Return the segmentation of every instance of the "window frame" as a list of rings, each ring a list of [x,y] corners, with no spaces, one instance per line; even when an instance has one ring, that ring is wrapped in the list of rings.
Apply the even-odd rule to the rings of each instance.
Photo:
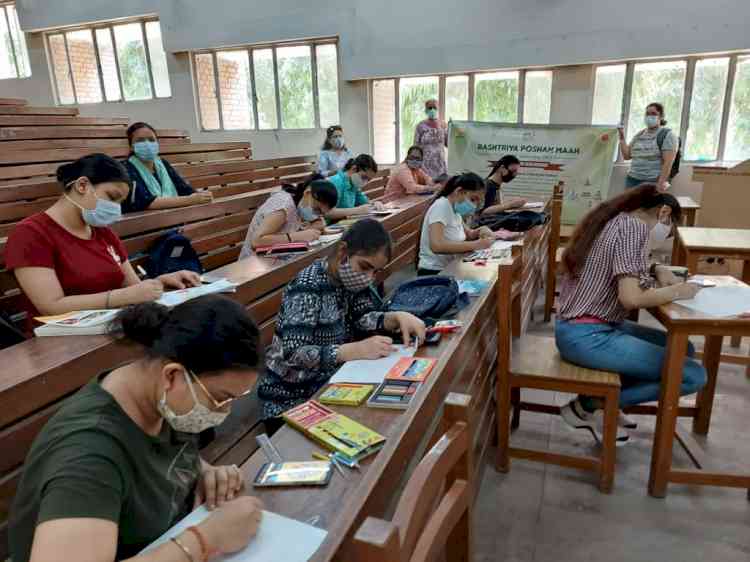
[[[58,28],[44,32],[44,43],[54,96],[56,104],[61,106],[134,103],[173,99],[174,94],[170,83],[170,96],[157,96],[155,86],[149,42],[145,24],[152,22],[158,22],[161,29],[161,23],[158,15],[134,18],[125,18],[120,20]],[[139,24],[144,47],[151,97],[144,99],[127,100],[124,93],[122,72],[118,52],[118,46],[114,31],[114,27],[128,24]],[[98,102],[79,102],[72,70],[67,36],[69,32],[86,30],[91,32],[102,99]],[[68,70],[71,80],[74,102],[62,104],[49,42],[50,37],[60,35],[64,40]],[[97,34],[99,30],[108,30],[113,51],[120,99],[108,101],[105,87]],[[169,55],[165,48],[165,56]],[[169,80],[169,71],[166,79]],[[169,66],[167,59],[167,70]]]
[[[339,118],[341,117],[341,85],[340,62],[340,45],[337,37],[324,37],[301,41],[287,41],[251,44],[231,47],[194,50],[190,52],[190,62],[196,111],[199,127],[202,132],[234,132],[239,131],[272,132],[280,131],[293,132],[307,132],[325,129],[321,126],[320,117],[320,97],[318,84],[317,47],[323,45],[332,45],[336,46],[337,86],[337,98]],[[311,74],[314,120],[313,128],[282,128],[282,108],[281,101],[277,52],[277,48],[294,47],[309,46],[310,54]],[[219,73],[217,53],[231,51],[246,51],[250,61],[249,70],[251,74],[252,90],[252,106],[251,110],[254,116],[254,126],[250,128],[234,129],[225,129],[219,81]],[[258,101],[253,52],[257,50],[270,50],[272,54],[274,81],[274,96],[276,107],[276,122],[275,127],[267,128],[260,128],[258,116]],[[199,87],[196,70],[196,56],[210,54],[214,64],[214,85],[216,89],[219,112],[219,127],[210,129],[204,128],[203,119],[200,107]]]
[[[15,76],[11,76],[0,80],[21,80],[31,78],[32,74],[30,60],[28,56],[28,46],[26,43],[26,34],[19,26],[18,30],[21,36],[27,55],[28,75],[21,75],[19,60],[19,54],[17,50],[15,42],[13,39],[10,17],[7,8],[11,6],[15,9],[17,18],[17,9],[15,0],[6,2],[0,1],[0,10],[2,10],[2,17],[4,18],[10,38],[10,53],[12,57],[15,70]]]

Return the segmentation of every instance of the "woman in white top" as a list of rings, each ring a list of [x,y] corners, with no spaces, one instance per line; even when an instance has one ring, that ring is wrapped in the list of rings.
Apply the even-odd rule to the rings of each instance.
[[[336,175],[346,164],[354,156],[350,149],[346,146],[342,127],[339,125],[332,125],[326,131],[326,138],[322,147],[318,160],[318,173],[324,177],[328,177]]]
[[[292,242],[310,242],[318,239],[325,226],[323,218],[337,203],[338,195],[335,186],[317,176],[295,186],[288,184],[284,185],[281,191],[270,196],[256,212],[250,224],[240,256],[241,259],[251,256],[254,250],[259,247]]]
[[[463,253],[490,248],[494,240],[494,234],[486,227],[475,229],[467,227],[464,222],[464,218],[472,215],[483,205],[485,193],[485,184],[481,177],[473,173],[465,173],[451,178],[439,193],[438,197],[427,212],[422,225],[418,269],[418,276],[437,274]]]

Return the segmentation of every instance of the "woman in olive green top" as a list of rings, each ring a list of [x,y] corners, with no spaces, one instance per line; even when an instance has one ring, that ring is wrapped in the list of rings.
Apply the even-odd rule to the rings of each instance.
[[[257,378],[257,368],[262,362],[258,328],[241,305],[222,296],[206,296],[169,309],[154,303],[136,305],[119,314],[125,337],[146,347],[143,359],[98,376],[71,398],[43,428],[31,448],[10,516],[10,549],[13,562],[69,560],[79,562],[109,562],[126,559],[152,562],[197,562],[242,549],[253,538],[260,520],[261,506],[257,499],[240,495],[244,480],[237,466],[213,467],[198,457],[197,434],[224,421],[234,400],[247,394]],[[213,513],[203,523],[144,555],[137,554],[203,501]]]

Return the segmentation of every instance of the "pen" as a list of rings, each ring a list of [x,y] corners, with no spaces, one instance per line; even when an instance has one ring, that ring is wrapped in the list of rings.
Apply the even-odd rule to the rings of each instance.
[[[146,272],[143,268],[142,266],[138,265],[136,266],[138,274],[141,276],[141,279],[146,279],[148,276]]]
[[[340,474],[346,480],[346,475],[341,467],[336,460],[336,459],[331,456],[327,456],[321,453],[317,452],[313,452],[312,455],[313,458],[323,461],[327,461],[333,465],[334,467]]]

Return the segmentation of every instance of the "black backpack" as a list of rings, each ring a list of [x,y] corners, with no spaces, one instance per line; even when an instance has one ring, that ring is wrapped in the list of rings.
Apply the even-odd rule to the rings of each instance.
[[[488,226],[492,231],[502,229],[514,232],[525,232],[548,221],[550,217],[545,213],[541,213],[525,210],[513,212],[505,212],[487,215],[480,215],[477,222],[479,226]]]
[[[146,272],[150,278],[155,278],[161,275],[183,270],[187,270],[202,274],[203,268],[199,258],[189,239],[177,230],[173,230],[156,240],[148,250],[148,258],[145,264]]]
[[[674,161],[673,161],[669,176],[670,180],[679,174],[682,155],[682,142],[680,137],[677,137],[678,145]],[[671,129],[665,128],[661,128],[657,135],[657,144],[661,153],[663,144],[666,137],[671,131]]]
[[[453,278],[444,276],[426,276],[405,283],[399,286],[385,304],[385,310],[393,312],[401,311],[410,313],[425,321],[433,321],[458,310],[466,306],[470,300],[467,294],[459,294],[458,285]]]

